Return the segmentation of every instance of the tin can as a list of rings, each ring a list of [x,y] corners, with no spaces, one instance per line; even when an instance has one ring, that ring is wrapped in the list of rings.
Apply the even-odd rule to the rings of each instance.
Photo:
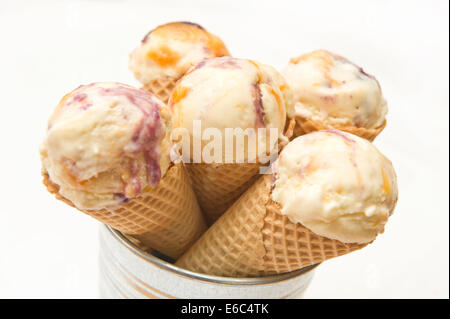
[[[100,297],[105,298],[181,298],[185,299],[208,298],[262,299],[275,298],[301,298],[312,279],[314,270],[317,265],[310,266],[292,272],[276,275],[257,278],[233,278],[213,276],[192,272],[178,267],[151,254],[139,248],[120,232],[102,224],[100,232]]]

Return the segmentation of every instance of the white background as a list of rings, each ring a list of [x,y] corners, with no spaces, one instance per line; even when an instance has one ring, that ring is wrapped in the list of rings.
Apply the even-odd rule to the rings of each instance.
[[[43,137],[47,119],[53,108],[64,94],[81,84],[112,80],[138,85],[128,68],[128,54],[152,27],[174,20],[187,20],[199,23],[223,39],[234,56],[254,59],[282,69],[289,58],[317,48],[325,48],[345,56],[376,76],[380,82],[389,104],[388,126],[375,142],[378,148],[392,160],[398,174],[400,194],[398,206],[383,235],[372,245],[361,251],[329,261],[320,266],[305,297],[314,298],[352,297],[363,298],[449,298],[449,169],[449,128],[448,1],[213,1],[209,0],[193,1],[8,1],[0,0],[0,127],[1,149],[0,194],[2,202],[0,209],[0,297],[94,297],[98,295],[97,287],[98,223],[51,197],[41,184],[38,148]]]

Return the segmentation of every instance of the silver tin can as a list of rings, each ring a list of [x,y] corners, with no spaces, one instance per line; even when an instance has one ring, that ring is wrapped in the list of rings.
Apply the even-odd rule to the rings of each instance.
[[[312,280],[314,269],[317,265],[310,266],[299,270],[283,274],[258,278],[231,278],[205,275],[189,271],[178,267],[140,249],[121,233],[107,226],[102,225],[100,233],[100,297],[105,298],[179,298],[187,299],[208,298],[264,299],[271,298],[301,298],[304,292]]]

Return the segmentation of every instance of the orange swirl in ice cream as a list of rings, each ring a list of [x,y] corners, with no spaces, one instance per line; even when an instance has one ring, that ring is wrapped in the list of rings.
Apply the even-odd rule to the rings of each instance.
[[[384,156],[368,141],[359,137],[337,130],[331,129],[326,131],[319,131],[298,137],[292,141],[284,148],[275,164],[276,171],[272,198],[281,204],[283,213],[293,221],[300,223],[317,234],[346,243],[367,243],[373,241],[378,234],[383,232],[385,224],[395,208],[398,195],[396,175],[390,161]]]
[[[282,72],[292,89],[296,114],[305,119],[309,119],[335,127],[361,127],[369,129],[377,128],[383,125],[387,111],[387,105],[378,82],[375,78],[353,63],[342,57],[324,50],[318,50],[292,59]]]
[[[80,86],[62,99],[50,118],[46,136],[41,148],[41,157],[44,171],[48,174],[51,180],[60,187],[59,193],[81,209],[98,209],[122,203],[133,197],[137,196],[147,188],[157,185],[169,166],[169,140],[170,120],[167,114],[166,106],[149,92],[118,83],[104,82]]]
[[[226,136],[225,129],[227,128],[244,130],[249,128],[257,130],[259,128],[275,128],[281,136],[286,120],[286,108],[284,96],[279,87],[283,85],[280,81],[281,77],[276,70],[269,66],[248,60],[229,57],[221,57],[207,60],[200,63],[188,71],[185,76],[180,79],[174,89],[169,102],[173,115],[174,128],[186,128],[190,134],[191,138],[195,137],[193,124],[195,120],[201,121],[202,131],[209,128],[214,128],[220,131],[222,137]]]
[[[221,39],[205,30],[201,25],[188,22],[173,22],[158,27],[147,34],[141,42],[140,46],[135,49],[130,55],[130,61],[129,65],[138,80],[145,85],[156,79],[166,77],[178,79],[192,66],[200,62],[205,59],[230,55],[228,51]]]

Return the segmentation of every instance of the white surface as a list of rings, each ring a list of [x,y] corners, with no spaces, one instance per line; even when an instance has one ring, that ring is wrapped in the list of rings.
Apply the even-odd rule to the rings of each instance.
[[[1,175],[0,192],[3,203],[0,213],[0,297],[97,297],[98,223],[57,201],[45,191],[41,183],[38,149],[50,112],[64,94],[79,85],[95,81],[112,80],[138,85],[127,68],[128,54],[151,27],[173,20],[187,20],[197,22],[221,36],[234,56],[251,58],[282,68],[291,57],[316,48],[326,48],[349,58],[377,77],[381,84],[389,104],[388,126],[374,143],[393,161],[399,177],[400,197],[395,214],[390,221],[384,234],[372,245],[361,251],[326,262],[318,270],[306,297],[315,298],[351,297],[372,298],[449,297],[449,218],[448,176],[449,154],[448,143],[449,125],[448,4],[446,0],[424,1],[168,1],[0,1],[0,87],[2,106],[1,127]]]

